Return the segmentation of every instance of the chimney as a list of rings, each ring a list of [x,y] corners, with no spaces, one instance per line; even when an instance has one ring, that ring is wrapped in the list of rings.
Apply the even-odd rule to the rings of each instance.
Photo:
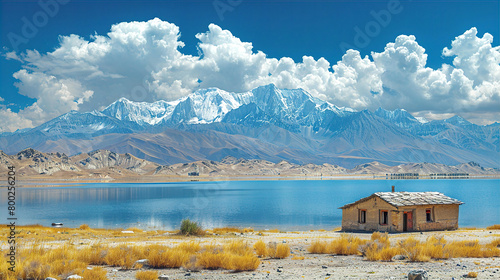
[[[392,191],[394,194],[395,190],[395,186],[392,186]]]

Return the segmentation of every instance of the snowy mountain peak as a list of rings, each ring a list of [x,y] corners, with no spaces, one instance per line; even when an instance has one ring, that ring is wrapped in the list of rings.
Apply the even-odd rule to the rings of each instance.
[[[134,122],[140,125],[154,125],[159,123],[171,114],[178,102],[167,102],[162,100],[151,103],[143,102],[133,102],[123,97],[111,104],[102,111],[102,114],[115,118],[119,120]]]
[[[420,124],[421,122],[407,111],[404,109],[397,109],[393,111],[387,110],[379,107],[377,110],[375,110],[374,114],[398,126],[403,128],[407,128]]]
[[[428,121],[425,117],[414,117],[422,124],[429,123],[429,119]]]
[[[471,125],[473,124],[471,123],[460,116],[456,115],[452,117],[445,120],[443,121],[454,125],[462,126],[466,126]]]

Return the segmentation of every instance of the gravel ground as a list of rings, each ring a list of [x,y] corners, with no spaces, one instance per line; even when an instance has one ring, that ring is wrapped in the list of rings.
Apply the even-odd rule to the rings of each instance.
[[[263,259],[258,269],[250,272],[232,272],[224,270],[203,270],[195,272],[182,269],[164,269],[156,270],[161,274],[169,275],[169,280],[176,279],[314,279],[407,279],[408,273],[413,270],[426,270],[430,279],[463,279],[470,272],[478,272],[478,279],[500,279],[500,258],[461,258],[445,260],[437,260],[421,263],[414,263],[402,261],[380,262],[365,261],[362,256],[337,256],[325,254],[311,254],[307,252],[307,248],[314,240],[318,239],[327,241],[333,238],[340,236],[340,232],[318,231],[312,232],[276,233],[266,233],[264,237],[253,233],[228,237],[228,239],[242,239],[251,243],[261,239],[265,242],[285,242],[289,244],[293,255],[285,259],[278,260],[274,259]],[[500,230],[458,230],[458,231],[397,234],[390,235],[391,241],[396,242],[411,235],[423,241],[431,235],[443,236],[448,240],[479,240],[481,244],[488,243],[500,236]],[[109,279],[135,279],[136,270],[118,270],[114,268],[107,268]],[[226,238],[205,238],[195,238],[202,243],[223,242]],[[354,234],[365,239],[370,239],[370,234]],[[304,257],[303,260],[293,260],[292,256]]]

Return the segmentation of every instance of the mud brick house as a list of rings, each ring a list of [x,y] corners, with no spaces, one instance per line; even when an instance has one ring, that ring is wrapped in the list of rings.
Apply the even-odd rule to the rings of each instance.
[[[342,209],[342,231],[369,231],[392,232],[421,231],[454,230],[458,228],[459,205],[464,203],[438,192],[394,192],[394,187],[392,192],[378,192],[357,201],[353,203],[347,204],[338,209]]]

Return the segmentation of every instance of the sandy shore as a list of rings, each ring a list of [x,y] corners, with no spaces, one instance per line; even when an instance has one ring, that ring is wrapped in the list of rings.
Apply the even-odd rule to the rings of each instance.
[[[240,240],[250,245],[258,241],[284,243],[289,244],[292,255],[284,259],[261,259],[261,263],[255,271],[243,272],[233,272],[225,270],[211,270],[189,271],[183,268],[175,269],[157,269],[143,268],[139,270],[153,270],[171,277],[168,279],[406,279],[409,271],[422,269],[428,272],[429,279],[461,279],[470,272],[478,272],[478,279],[500,279],[500,257],[492,258],[459,258],[426,262],[390,261],[391,262],[368,261],[361,256],[348,256],[324,254],[311,254],[307,250],[311,243],[316,240],[327,241],[340,237],[342,233],[337,231],[265,232],[228,233],[219,235],[211,234],[201,237],[188,237],[180,236],[170,232],[151,232],[120,234],[114,233],[78,233],[78,229],[62,229],[54,234],[58,241],[44,242],[48,246],[57,246],[68,242],[80,246],[84,246],[97,242],[115,245],[141,245],[160,244],[170,246],[175,246],[182,242],[191,241],[199,242],[201,246],[211,244],[224,244],[231,241]],[[443,237],[448,241],[466,241],[478,240],[480,244],[487,244],[500,237],[500,230],[474,229],[460,229],[455,231],[392,234],[388,235],[392,244],[412,236],[421,241],[425,241],[430,236]],[[135,279],[137,269],[129,270],[122,270],[118,268],[105,266],[109,279]],[[364,239],[370,239],[371,233],[352,233],[351,235]],[[29,235],[25,235],[22,242],[33,242]]]
[[[338,174],[340,175],[324,176],[287,175],[275,176],[258,175],[252,176],[199,176],[195,177],[183,176],[140,176],[128,177],[106,178],[73,178],[40,176],[18,177],[17,185],[31,187],[49,187],[53,184],[63,184],[58,186],[65,186],[65,184],[108,183],[161,183],[184,182],[196,182],[225,181],[259,181],[299,180],[387,180],[385,175],[375,174]],[[471,175],[469,179],[463,179],[463,180],[486,179],[500,179],[500,174],[492,175]]]

